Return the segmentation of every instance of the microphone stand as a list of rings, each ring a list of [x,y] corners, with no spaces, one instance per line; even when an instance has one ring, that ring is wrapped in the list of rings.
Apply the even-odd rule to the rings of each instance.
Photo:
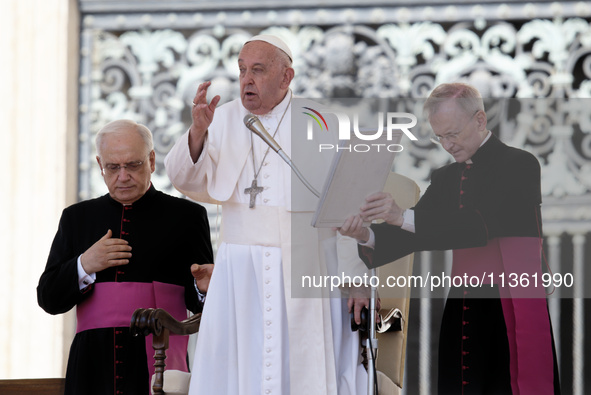
[[[280,150],[276,151],[281,158],[289,165],[296,175],[302,182],[316,197],[320,197],[320,195],[304,177],[295,165],[291,160],[284,152],[284,151],[280,149]]]
[[[376,304],[377,298],[377,290],[375,286],[371,285],[369,313],[369,331],[366,345],[368,362],[367,366],[368,380],[367,395],[377,395],[376,388],[377,383],[375,382],[376,374],[376,362],[378,346],[378,342],[376,328],[376,312],[377,308]],[[376,268],[372,268],[370,271],[370,276],[375,277],[377,274]]]

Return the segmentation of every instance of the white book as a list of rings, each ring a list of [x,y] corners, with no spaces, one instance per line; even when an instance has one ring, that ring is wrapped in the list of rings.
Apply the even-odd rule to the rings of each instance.
[[[318,205],[312,220],[312,226],[319,228],[341,227],[347,218],[358,213],[367,196],[383,190],[397,152],[402,150],[400,143],[402,131],[393,131],[391,140],[387,140],[385,132],[380,138],[373,140],[363,140],[353,133],[351,140],[342,140],[331,164],[330,170],[325,181]]]

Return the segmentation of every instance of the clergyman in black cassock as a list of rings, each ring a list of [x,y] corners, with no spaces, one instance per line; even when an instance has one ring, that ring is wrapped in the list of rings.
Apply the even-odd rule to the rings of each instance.
[[[129,325],[133,311],[140,307],[163,307],[181,320],[187,317],[187,309],[195,313],[202,310],[202,302],[198,297],[191,269],[192,264],[213,262],[208,220],[205,208],[185,199],[173,197],[156,190],[149,180],[154,167],[154,153],[151,144],[143,145],[141,136],[133,131],[144,126],[128,121],[115,121],[103,128],[115,131],[102,139],[108,142],[100,152],[98,159],[109,190],[107,195],[77,203],[64,209],[49,255],[45,271],[41,276],[37,290],[39,305],[50,314],[61,314],[77,306],[77,331],[70,350],[66,375],[66,394],[149,394],[149,364],[153,351],[144,337],[135,337],[130,334]],[[78,267],[86,255],[87,266],[91,255],[101,243],[112,243],[117,246],[103,269],[94,273],[94,280],[89,272],[80,274]],[[171,349],[167,354],[167,368],[187,370],[186,336],[171,336]],[[115,140],[120,135],[129,140]],[[117,149],[109,149],[116,144]]]
[[[402,211],[391,198],[382,193],[370,196],[360,215],[350,218],[340,232],[360,239],[360,255],[369,267],[378,267],[416,251],[453,249],[454,254],[452,276],[476,275],[488,281],[482,287],[452,286],[445,306],[439,341],[438,394],[551,394],[560,392],[556,360],[544,289],[525,290],[529,298],[514,298],[508,289],[499,284],[500,275],[521,272],[541,274],[540,165],[536,158],[528,152],[505,145],[486,129],[486,115],[478,92],[466,84],[444,84],[435,89],[425,105],[436,139],[457,161],[434,171],[428,188],[412,210]],[[362,220],[386,219],[383,223],[371,225],[371,232],[361,226]]]

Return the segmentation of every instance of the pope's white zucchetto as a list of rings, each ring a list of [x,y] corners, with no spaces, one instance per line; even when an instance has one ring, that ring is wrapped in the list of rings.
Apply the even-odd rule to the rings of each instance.
[[[277,37],[272,35],[256,35],[247,40],[244,44],[254,41],[262,41],[270,44],[281,50],[288,55],[290,61],[293,61],[293,57],[291,51],[284,41]]]

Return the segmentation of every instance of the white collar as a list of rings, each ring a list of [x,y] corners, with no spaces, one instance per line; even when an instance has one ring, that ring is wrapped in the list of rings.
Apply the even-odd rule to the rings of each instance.
[[[261,119],[269,119],[272,117],[281,117],[287,109],[288,104],[289,105],[292,94],[291,89],[288,89],[288,90],[285,96],[280,103],[275,106],[271,111],[265,114],[258,116]]]

